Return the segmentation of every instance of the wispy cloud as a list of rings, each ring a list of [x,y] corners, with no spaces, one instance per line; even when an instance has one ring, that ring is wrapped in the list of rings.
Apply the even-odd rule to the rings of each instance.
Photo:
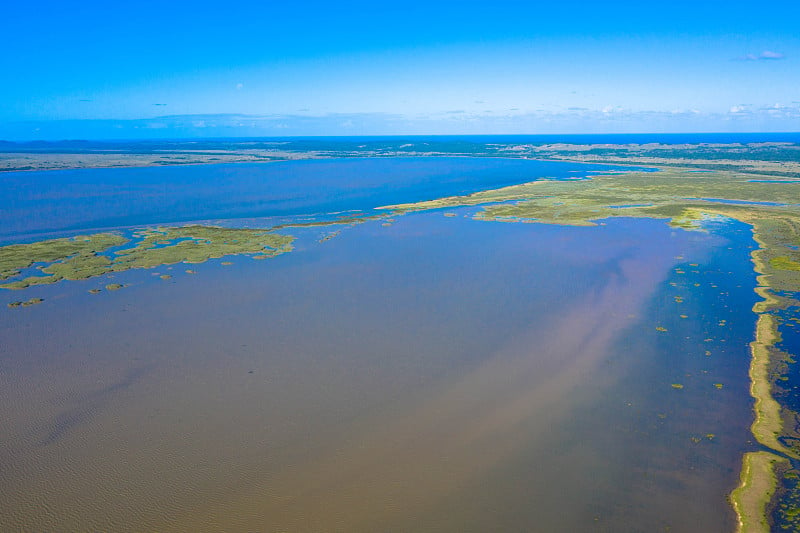
[[[786,59],[785,54],[769,50],[765,50],[758,54],[747,54],[743,56],[736,58],[736,60],[743,61],[762,61],[781,60]]]
[[[760,54],[759,59],[766,60],[774,60],[785,59],[785,55],[783,53],[766,50]]]

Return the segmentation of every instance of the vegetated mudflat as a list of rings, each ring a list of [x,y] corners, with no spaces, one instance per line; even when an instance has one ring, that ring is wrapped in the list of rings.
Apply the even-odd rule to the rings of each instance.
[[[9,173],[0,177],[21,210],[9,213],[0,260],[3,305],[0,403],[7,429],[0,439],[0,524],[9,529],[218,530],[621,530],[730,531],[736,523],[790,525],[797,513],[793,386],[799,259],[797,188],[792,177],[738,161],[736,169],[664,166],[660,170],[521,160],[540,150],[515,143],[471,143],[471,155],[460,141],[428,146],[428,152],[462,157],[393,157],[392,147],[360,141],[373,157],[236,165]]]

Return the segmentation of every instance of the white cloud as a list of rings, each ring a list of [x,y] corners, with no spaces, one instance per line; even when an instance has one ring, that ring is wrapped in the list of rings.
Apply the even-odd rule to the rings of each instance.
[[[750,53],[739,57],[735,60],[744,61],[748,61],[779,60],[786,59],[785,54],[769,50],[763,50],[760,54],[756,54]]]
[[[759,59],[764,60],[772,60],[785,59],[785,55],[779,52],[769,51],[771,50],[765,50],[759,55]]]

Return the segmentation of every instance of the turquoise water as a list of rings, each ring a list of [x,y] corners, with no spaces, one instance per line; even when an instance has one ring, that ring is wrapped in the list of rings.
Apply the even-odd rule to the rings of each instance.
[[[755,318],[750,233],[742,223],[712,223],[709,233],[676,229],[659,220],[614,218],[599,227],[578,227],[472,221],[473,208],[406,215],[344,227],[337,237],[319,243],[333,228],[284,229],[298,236],[293,252],[262,261],[237,256],[196,265],[174,265],[28,289],[23,296],[45,298],[38,306],[0,310],[0,411],[5,427],[0,439],[0,529],[130,530],[563,531],[731,531],[735,521],[725,497],[738,481],[741,453],[752,449],[747,369]],[[480,160],[487,175],[531,181],[504,160]],[[86,290],[113,282],[127,285],[123,290],[92,295]],[[378,188],[361,209],[368,210],[392,195]],[[0,292],[0,304],[20,298],[20,292]],[[359,166],[342,160],[339,177]],[[410,185],[405,197],[428,195]],[[197,219],[213,217],[198,209]]]

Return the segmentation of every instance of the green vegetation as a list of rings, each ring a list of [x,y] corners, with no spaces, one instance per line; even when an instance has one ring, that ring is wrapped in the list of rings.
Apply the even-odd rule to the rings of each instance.
[[[113,270],[118,271],[130,268],[151,268],[162,265],[181,263],[201,263],[210,259],[239,254],[258,254],[270,257],[291,251],[293,237],[274,233],[260,229],[240,229],[194,225],[190,226],[161,228],[143,231],[138,234],[143,239],[133,248],[117,252]]]
[[[784,256],[780,256],[770,259],[770,265],[773,269],[778,270],[796,271],[800,271],[800,262],[792,260],[788,257]]]
[[[114,233],[100,233],[92,235],[81,235],[69,238],[53,239],[27,244],[16,244],[0,247],[0,282],[21,274],[20,271],[37,263],[53,263],[70,258],[76,258],[75,263],[79,264],[85,260],[87,269],[95,259],[97,252],[127,243],[128,239]],[[70,279],[83,279],[81,278],[66,278]]]
[[[746,453],[743,458],[743,464],[740,476],[740,485],[731,493],[731,502],[736,512],[738,519],[738,526],[737,531],[741,533],[758,533],[770,531],[767,508],[777,487],[776,466],[784,466],[788,464],[788,460],[766,451]]]
[[[772,381],[769,377],[769,371],[771,363],[771,351],[780,338],[777,327],[777,320],[773,314],[761,313],[758,318],[756,330],[756,338],[751,344],[752,356],[750,370],[751,386],[750,390],[755,402],[755,419],[751,429],[758,442],[771,449],[783,454],[796,457],[795,453],[781,444],[777,439],[784,431],[781,407],[772,394]]]
[[[790,531],[796,531],[800,530],[800,486],[800,476],[796,470],[786,470],[783,475],[783,482],[787,490],[787,496],[781,501],[776,510],[776,526],[783,530]]]
[[[696,174],[685,169],[663,169],[658,172],[638,172],[598,175],[586,180],[545,180],[462,196],[452,197],[413,204],[400,204],[383,208],[401,212],[407,212],[427,209],[479,205],[485,206],[475,217],[483,220],[518,221],[575,225],[595,225],[598,220],[615,217],[635,217],[668,218],[673,226],[688,229],[697,229],[706,221],[724,216],[744,218],[757,212],[769,217],[784,214],[800,215],[800,206],[796,205],[800,192],[800,185],[750,181],[754,176],[737,172],[718,171]],[[773,206],[762,202],[782,204]],[[721,199],[712,202],[706,198]],[[725,204],[725,198],[734,202]]]
[[[187,263],[201,263],[210,259],[239,254],[258,254],[259,258],[273,257],[291,250],[294,237],[259,229],[238,229],[194,225],[143,230],[135,233],[133,242],[117,234],[107,233],[0,247],[0,265],[3,283],[0,288],[21,289],[36,285],[54,283],[63,280],[80,280],[135,268],[151,268],[166,264]],[[22,270],[35,264],[41,274],[19,278]],[[114,251],[108,251],[113,247],[119,247],[126,244],[131,245]]]
[[[27,307],[38,304],[44,301],[42,298],[32,298],[26,301],[16,301],[6,304],[10,308]]]

